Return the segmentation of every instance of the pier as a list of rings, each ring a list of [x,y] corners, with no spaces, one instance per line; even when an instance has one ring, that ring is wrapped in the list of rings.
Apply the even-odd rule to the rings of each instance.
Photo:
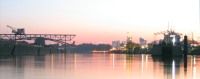
[[[12,56],[14,53],[15,49],[17,45],[17,44],[16,42],[22,40],[35,40],[35,42],[38,38],[42,38],[42,41],[49,40],[55,42],[60,45],[62,46],[66,46],[64,48],[65,52],[67,47],[67,42],[72,40],[76,35],[74,34],[0,34],[0,39],[5,40],[10,40],[15,42],[15,44],[13,47],[11,52],[10,53]],[[39,54],[41,49],[40,48],[39,46],[38,48],[38,54]]]
[[[77,35],[73,34],[0,34],[0,39],[15,40],[15,41],[20,40],[32,40],[38,38],[45,38],[43,39],[48,40],[56,42],[63,45],[64,43],[65,45],[67,41],[70,41]]]

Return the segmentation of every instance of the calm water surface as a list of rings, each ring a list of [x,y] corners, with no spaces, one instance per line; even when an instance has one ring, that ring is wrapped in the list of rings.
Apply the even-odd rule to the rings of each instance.
[[[142,54],[144,55],[136,55],[118,54],[114,54],[95,53],[91,54],[60,54],[36,55],[27,55],[5,56],[0,56],[0,79],[200,79],[200,56],[188,56],[187,71],[184,71],[184,65],[182,57],[177,57],[172,60],[166,60],[162,58],[157,57],[153,57],[150,55]]]

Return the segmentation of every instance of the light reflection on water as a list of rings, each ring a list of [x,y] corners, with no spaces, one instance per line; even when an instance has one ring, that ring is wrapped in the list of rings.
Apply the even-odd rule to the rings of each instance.
[[[165,58],[157,57],[153,57],[150,55],[143,54],[141,55],[116,54],[95,53],[91,54],[60,54],[36,55],[27,55],[5,56],[0,56],[0,79],[199,79],[200,77],[200,56],[188,56],[188,58],[187,71],[184,71],[184,65],[182,57],[178,57],[174,58],[171,60],[166,60]]]

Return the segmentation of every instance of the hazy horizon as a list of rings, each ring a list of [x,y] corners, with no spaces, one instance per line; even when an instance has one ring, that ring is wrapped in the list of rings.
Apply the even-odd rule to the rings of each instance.
[[[199,0],[80,0],[21,0],[0,0],[0,33],[11,33],[10,29],[6,27],[7,24],[16,28],[25,28],[25,31],[28,35],[29,33],[56,34],[76,34],[77,36],[73,39],[77,44],[86,43],[107,43],[112,44],[110,43],[114,40],[126,41],[127,32],[129,32],[133,38],[133,42],[139,42],[139,37],[143,37],[145,39],[149,42],[153,41],[154,37],[153,38],[153,33],[162,31],[167,30],[168,24],[173,27],[176,31],[181,33],[185,35],[189,33],[194,32],[194,37],[200,37],[199,14]]]

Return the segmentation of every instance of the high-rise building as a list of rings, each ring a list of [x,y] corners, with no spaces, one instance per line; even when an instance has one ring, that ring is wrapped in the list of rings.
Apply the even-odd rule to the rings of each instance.
[[[141,38],[139,38],[140,42],[139,41],[140,45],[146,45],[147,43],[146,39],[145,41],[144,38],[139,37]]]
[[[132,43],[132,35],[131,37],[128,31],[127,36],[127,43]]]
[[[127,41],[123,41],[122,40],[121,45],[126,45],[127,43]]]
[[[118,41],[112,41],[112,46],[116,48],[119,48],[120,46],[120,41],[116,40]]]
[[[147,42],[148,41],[144,40],[145,39],[140,37],[139,40],[140,42],[139,43],[142,49],[144,48],[148,48]]]

